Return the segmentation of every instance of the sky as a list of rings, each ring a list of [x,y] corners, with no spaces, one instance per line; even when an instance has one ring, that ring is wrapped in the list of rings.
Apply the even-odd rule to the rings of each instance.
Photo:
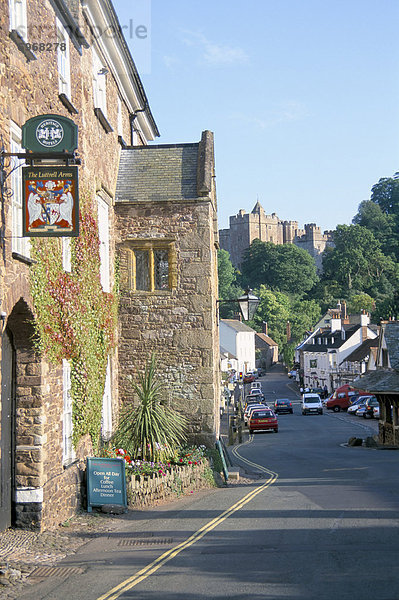
[[[228,228],[230,216],[236,215],[241,208],[250,213],[258,199],[267,214],[276,213],[281,219],[298,221],[300,226],[314,221],[324,232],[344,223],[350,224],[360,202],[369,198],[372,186],[382,177],[391,177],[399,168],[399,2],[392,0],[112,0],[148,97],[150,106],[161,135],[152,144],[198,142],[204,129],[214,131],[219,228]]]

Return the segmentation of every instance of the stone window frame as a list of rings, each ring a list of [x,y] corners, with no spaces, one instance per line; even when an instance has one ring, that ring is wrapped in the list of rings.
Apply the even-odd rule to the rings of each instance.
[[[168,293],[177,287],[177,270],[176,247],[176,240],[161,238],[159,239],[137,239],[130,241],[127,248],[128,270],[128,288],[138,294]],[[136,290],[135,250],[145,251],[149,252],[149,274],[150,290]],[[168,250],[168,289],[155,289],[155,275],[154,250]]]

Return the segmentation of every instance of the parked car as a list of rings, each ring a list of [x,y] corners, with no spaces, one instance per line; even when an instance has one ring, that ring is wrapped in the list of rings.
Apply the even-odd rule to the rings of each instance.
[[[263,393],[259,393],[261,394],[250,394],[245,397],[245,404],[252,403],[265,403],[266,401],[265,397]]]
[[[379,402],[375,396],[370,396],[366,401],[364,405],[364,410],[362,414],[363,418],[373,418],[374,415],[373,412],[374,407],[379,406]]]
[[[288,377],[292,378],[296,378],[297,372],[295,369],[288,372]]]
[[[261,382],[257,381],[255,381],[251,383],[251,390],[256,389],[262,390],[262,386]]]
[[[247,425],[248,423],[249,418],[253,411],[254,410],[261,409],[265,409],[265,406],[259,403],[260,404],[249,404],[244,411],[244,424]]]
[[[278,431],[278,422],[277,417],[274,412],[270,408],[264,408],[253,410],[250,416],[248,421],[248,425],[249,433],[252,433],[256,431],[262,431],[273,430],[276,434]]]
[[[335,391],[330,397],[325,404],[327,409],[332,410],[335,412],[339,412],[341,410],[346,410],[351,404],[351,397],[358,395],[366,395],[368,392],[357,390],[349,385],[345,384],[335,390]]]
[[[288,413],[294,414],[293,413],[293,409],[291,401],[288,399],[277,399],[274,404],[274,410],[275,414]]]
[[[347,410],[348,414],[356,415],[358,409],[362,407],[369,396],[361,396],[356,398],[348,408]]]
[[[245,384],[252,383],[254,380],[255,382],[255,375],[254,377],[253,373],[246,373],[243,378],[243,383]]]
[[[311,391],[312,393],[316,393],[321,397],[319,398],[323,399],[328,396],[328,392],[325,391],[324,388],[318,387],[316,388],[311,388],[310,392]]]
[[[304,393],[302,397],[302,415],[311,414],[323,414],[323,407],[322,402],[319,395],[314,393]]]
[[[249,394],[250,395],[258,395],[262,394],[262,390],[259,388],[251,388]]]

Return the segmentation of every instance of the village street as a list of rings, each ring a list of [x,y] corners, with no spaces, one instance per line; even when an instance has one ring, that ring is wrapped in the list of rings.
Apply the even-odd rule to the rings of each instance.
[[[321,415],[302,416],[294,386],[280,370],[268,374],[262,381],[266,397],[282,394],[295,400],[294,414],[279,415],[279,433],[259,433],[250,439],[245,431],[243,443],[231,452],[235,464],[242,467],[242,482],[209,492],[200,492],[174,503],[146,511],[133,511],[116,529],[94,539],[57,565],[65,569],[63,578],[57,573],[26,589],[20,599],[53,600],[109,600],[114,599],[175,600],[219,598],[240,599],[284,598],[288,600],[311,599],[330,600],[363,599],[395,600],[396,592],[399,514],[398,452],[345,445],[350,436],[370,436],[378,424],[344,414],[325,413]]]

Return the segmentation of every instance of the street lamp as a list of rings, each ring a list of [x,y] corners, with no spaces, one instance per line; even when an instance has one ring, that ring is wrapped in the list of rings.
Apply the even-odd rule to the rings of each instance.
[[[241,315],[243,320],[247,321],[252,319],[255,313],[260,302],[260,300],[256,295],[251,294],[252,290],[248,287],[246,290],[245,294],[241,296],[237,299],[221,300],[217,300],[217,304],[222,303],[233,302],[238,303],[240,310]]]

